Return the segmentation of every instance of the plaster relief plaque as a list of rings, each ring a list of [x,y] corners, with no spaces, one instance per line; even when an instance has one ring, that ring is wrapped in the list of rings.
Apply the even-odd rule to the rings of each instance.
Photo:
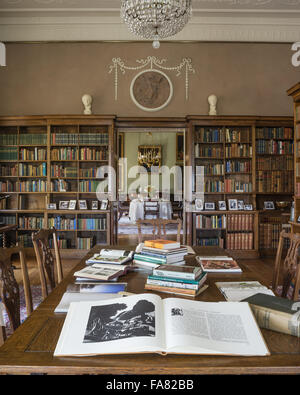
[[[148,69],[143,71],[136,75],[131,84],[130,89],[130,94],[133,101],[137,106],[143,110],[148,111],[157,111],[167,106],[171,99],[173,94],[173,87],[171,82],[169,78],[166,74],[159,70],[152,69]]]

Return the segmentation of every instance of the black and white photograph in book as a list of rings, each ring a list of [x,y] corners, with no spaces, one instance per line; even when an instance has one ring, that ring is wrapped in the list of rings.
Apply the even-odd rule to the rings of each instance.
[[[153,303],[146,300],[140,300],[132,307],[128,307],[127,303],[118,303],[101,306],[93,306],[91,309],[83,342],[88,343],[103,342],[127,338],[144,336],[151,337],[155,337],[155,306]]]

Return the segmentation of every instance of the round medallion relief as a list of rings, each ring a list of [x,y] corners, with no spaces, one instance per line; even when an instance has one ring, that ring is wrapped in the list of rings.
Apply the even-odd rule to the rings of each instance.
[[[137,106],[142,109],[146,111],[157,111],[167,106],[171,99],[173,94],[173,87],[171,82],[168,76],[164,73],[159,70],[148,69],[141,72],[135,76],[131,83],[130,90],[130,94],[132,99]]]

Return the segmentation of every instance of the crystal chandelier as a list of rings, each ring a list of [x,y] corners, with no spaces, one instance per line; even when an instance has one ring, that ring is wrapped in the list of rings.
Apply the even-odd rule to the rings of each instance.
[[[153,40],[153,47],[158,49],[160,45],[159,41],[160,39],[172,36],[181,31],[187,23],[191,16],[191,4],[192,0],[121,0],[121,17],[128,26],[130,31],[134,34],[139,36],[145,39],[149,39]]]

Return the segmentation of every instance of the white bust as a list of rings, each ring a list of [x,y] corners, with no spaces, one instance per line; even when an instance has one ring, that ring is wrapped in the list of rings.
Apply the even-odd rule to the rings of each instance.
[[[82,96],[82,102],[84,106],[84,114],[89,115],[93,114],[92,113],[92,108],[91,110],[92,102],[92,97],[90,95],[86,94]]]
[[[208,97],[208,102],[210,106],[209,113],[209,115],[217,115],[217,111],[216,107],[217,103],[217,99],[216,95],[213,94]]]

